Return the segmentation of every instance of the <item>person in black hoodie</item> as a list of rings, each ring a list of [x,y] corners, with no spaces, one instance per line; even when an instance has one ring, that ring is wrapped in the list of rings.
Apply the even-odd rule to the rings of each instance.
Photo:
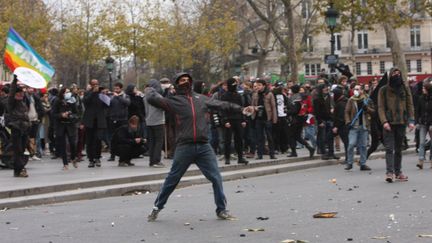
[[[176,95],[166,98],[159,96],[153,88],[149,88],[146,92],[149,104],[163,109],[176,115],[177,144],[173,162],[171,169],[155,201],[153,209],[148,217],[148,221],[155,221],[159,213],[163,208],[171,194],[188,168],[192,163],[196,164],[208,180],[212,181],[215,201],[217,207],[216,212],[218,218],[228,220],[233,218],[226,209],[226,198],[223,191],[222,180],[218,167],[216,156],[208,141],[208,120],[206,114],[210,108],[240,113],[242,111],[242,107],[233,103],[220,101],[192,92],[192,77],[186,73],[179,73],[174,80],[176,92]],[[253,112],[253,107],[247,107],[244,112]]]
[[[423,94],[418,100],[415,112],[416,114],[416,123],[419,129],[419,161],[417,165],[418,169],[423,169],[423,166],[426,159],[426,153],[425,146],[427,133],[431,139],[432,135],[431,129],[432,121],[432,83],[431,85],[432,78],[425,81],[427,82],[423,86]],[[429,157],[429,161],[432,160],[432,152]]]
[[[289,138],[291,153],[288,157],[297,157],[296,148],[298,142],[303,145],[309,150],[309,155],[311,159],[315,153],[315,149],[302,137],[303,126],[306,121],[307,115],[304,107],[302,101],[307,98],[307,96],[304,89],[302,89],[302,94],[300,94],[300,86],[296,84],[292,86],[291,90],[293,94],[291,101],[292,105],[289,106],[287,113],[287,115],[291,117],[291,122],[289,131]]]
[[[59,93],[58,98],[55,102],[52,111],[55,123],[56,144],[60,154],[63,160],[63,170],[68,170],[68,165],[69,163],[67,153],[67,144],[69,144],[70,156],[71,162],[76,169],[78,166],[76,158],[76,132],[77,134],[76,124],[78,121],[78,115],[76,103],[76,99],[72,95],[71,91],[66,88],[62,88]],[[66,142],[66,137],[67,139],[69,143]]]
[[[231,146],[232,136],[234,132],[234,138],[235,148],[237,153],[238,159],[238,164],[248,164],[247,160],[243,158],[243,143],[242,132],[246,125],[246,121],[241,113],[235,113],[223,112],[222,117],[224,129],[224,146],[225,164],[230,164]],[[231,78],[226,81],[227,82],[228,90],[222,95],[221,100],[233,103],[243,107],[242,99],[241,95],[237,93],[237,82],[235,78]]]
[[[24,101],[24,92],[22,88],[17,85],[17,77],[18,76],[14,75],[14,79],[11,84],[10,93],[8,99],[7,108],[7,112],[5,116],[5,125],[11,129],[11,140],[13,152],[14,170],[14,176],[24,178],[28,176],[25,166],[27,162],[24,156],[24,151],[26,146],[28,142],[28,130],[31,126],[28,114],[28,108]]]
[[[314,114],[317,122],[319,133],[318,139],[319,141],[320,150],[322,154],[322,159],[326,160],[331,159],[340,159],[334,155],[334,137],[332,129],[333,129],[333,117],[332,113],[334,108],[332,107],[334,106],[331,98],[329,94],[329,87],[325,84],[320,84],[317,88],[317,97],[313,100]]]
[[[345,109],[348,99],[345,94],[345,92],[342,87],[338,87],[333,90],[333,98],[335,105],[333,116],[334,125],[333,130],[334,137],[335,136],[339,135],[344,145],[345,157],[345,164],[347,160],[348,138],[348,128],[346,124],[345,123]]]

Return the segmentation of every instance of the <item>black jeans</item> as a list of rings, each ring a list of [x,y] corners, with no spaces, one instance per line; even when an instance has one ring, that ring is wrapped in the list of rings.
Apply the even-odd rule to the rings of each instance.
[[[331,121],[323,121],[324,125],[323,127],[318,126],[318,134],[319,146],[322,154],[324,155],[333,156],[334,154],[334,136],[332,130],[333,126],[333,122]],[[328,150],[327,148],[328,145]]]
[[[127,124],[129,122],[126,120],[121,120],[115,121],[110,119],[108,125],[108,138],[110,150],[111,150],[111,144],[112,136],[113,136],[115,131],[120,127]],[[111,152],[111,158],[113,158],[116,156]]]
[[[18,129],[12,128],[11,131],[11,139],[13,151],[13,155],[14,171],[15,175],[17,175],[25,168],[26,162],[24,158],[24,151],[28,141],[28,134]]]
[[[95,159],[100,159],[101,157],[101,139],[103,135],[104,129],[102,129],[86,127],[86,151],[88,158],[90,162],[94,162]]]
[[[257,120],[256,121],[256,130],[257,134],[258,152],[257,150],[258,157],[262,157],[264,153],[265,141],[265,136],[267,136],[267,140],[269,149],[269,154],[270,156],[274,156],[274,146],[272,134],[272,125],[273,125],[271,121]]]
[[[149,155],[150,159],[149,157],[150,166],[161,162],[161,152],[163,147],[164,139],[164,134],[165,132],[164,125],[157,125],[155,126],[147,126],[148,132],[148,137]]]
[[[238,157],[240,160],[243,156],[243,145],[242,134],[243,128],[240,121],[230,121],[231,128],[224,128],[224,142],[225,140],[224,149],[225,159],[229,159],[230,158],[231,150],[231,146],[232,136],[234,132],[234,141],[235,147]]]
[[[309,149],[313,149],[311,145],[302,137],[303,125],[302,123],[293,123],[289,128],[289,136],[288,134],[289,142],[292,154],[297,154],[296,151],[297,142],[305,146]]]
[[[393,173],[397,175],[401,174],[402,151],[404,139],[405,139],[406,127],[405,125],[391,125],[391,131],[383,130],[383,134],[384,142],[386,153],[386,165],[387,173]]]
[[[68,165],[67,144],[69,144],[70,156],[70,160],[75,160],[76,156],[76,133],[70,134],[66,131],[68,130],[66,128],[64,132],[60,134],[56,134],[56,139],[57,139],[56,143],[59,150],[59,154],[62,158],[63,162],[63,165]],[[75,124],[72,124],[73,127],[75,127]]]
[[[367,152],[367,158],[374,152],[375,152],[379,145],[382,140],[382,127],[379,121],[380,120],[374,120],[379,118],[372,118],[371,123],[371,133],[370,131],[371,139],[371,144]]]
[[[289,140],[289,135],[288,122],[286,117],[278,117],[278,120],[276,124],[275,123],[272,130],[273,132],[273,138],[275,146],[275,149],[278,150],[283,153],[287,151],[288,150]]]
[[[348,150],[349,140],[348,136],[349,132],[348,126],[344,125],[345,126],[338,127],[338,134],[340,137],[344,145],[345,158],[345,162],[347,160],[348,156]]]

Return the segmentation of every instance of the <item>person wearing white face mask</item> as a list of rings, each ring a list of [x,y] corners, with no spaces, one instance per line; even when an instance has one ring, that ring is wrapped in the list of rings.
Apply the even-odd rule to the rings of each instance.
[[[348,138],[349,142],[347,154],[346,166],[345,170],[350,170],[353,168],[354,152],[354,147],[357,146],[360,153],[360,170],[365,171],[371,170],[369,166],[366,165],[367,151],[366,149],[367,145],[368,130],[370,129],[370,116],[374,111],[374,105],[372,100],[367,97],[364,93],[363,87],[360,85],[356,85],[354,88],[354,94],[348,101],[345,110],[345,123],[347,124],[349,131]]]
[[[66,146],[66,137],[69,142],[70,160],[75,168],[78,168],[76,157],[76,131],[77,133],[76,124],[78,121],[78,117],[76,104],[76,100],[68,88],[62,88],[59,93],[58,98],[54,104],[52,109],[52,113],[54,118],[57,150],[59,148],[59,154],[63,160],[63,170],[68,170],[69,163]]]

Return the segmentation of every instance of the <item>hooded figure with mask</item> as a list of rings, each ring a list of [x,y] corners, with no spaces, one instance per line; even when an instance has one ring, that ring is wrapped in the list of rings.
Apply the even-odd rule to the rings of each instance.
[[[149,150],[149,167],[160,168],[165,167],[163,163],[161,163],[161,153],[163,145],[164,139],[165,130],[164,126],[165,122],[165,115],[164,110],[154,106],[148,103],[148,98],[146,94],[144,100],[145,104],[145,108],[147,132],[148,134],[147,139]],[[161,84],[158,80],[152,79],[148,82],[148,86],[153,88],[157,93],[158,96],[162,97],[163,92]]]
[[[28,108],[24,101],[24,97],[25,95],[23,89],[17,85],[18,80],[15,74],[12,84],[11,82],[10,92],[7,103],[7,111],[5,115],[5,125],[11,129],[11,140],[13,155],[14,176],[23,178],[28,176],[25,166],[27,162],[24,156],[24,151],[26,146],[28,142],[28,130],[31,125],[28,114]]]
[[[347,154],[346,166],[345,170],[350,170],[353,168],[354,152],[354,147],[357,147],[360,153],[360,170],[365,171],[371,170],[369,166],[366,165],[367,153],[367,140],[369,132],[371,125],[371,116],[375,111],[374,105],[372,100],[365,94],[364,88],[360,85],[355,85],[353,91],[354,95],[348,100],[345,110],[345,122],[349,129],[348,138],[349,142]]]
[[[78,166],[76,158],[76,132],[77,134],[76,124],[78,121],[78,113],[75,99],[72,95],[71,91],[67,88],[62,88],[60,91],[52,109],[52,114],[54,118],[56,141],[56,146],[63,161],[63,170],[68,170],[69,161],[66,148],[69,143],[70,159],[74,167],[77,168]],[[67,144],[66,138],[69,142]]]
[[[233,132],[234,134],[234,141],[238,159],[238,164],[243,164],[247,165],[248,161],[243,158],[243,138],[242,134],[244,129],[246,126],[246,122],[244,116],[240,113],[223,112],[221,117],[224,130],[224,146],[225,164],[230,164],[231,148],[231,143]],[[226,81],[228,89],[228,91],[223,94],[220,100],[236,104],[243,107],[242,96],[238,94],[237,89],[238,85],[236,79],[231,78]]]
[[[174,80],[176,95],[166,98],[159,95],[155,89],[150,87],[146,89],[146,94],[148,103],[156,107],[164,109],[165,111],[174,113],[176,118],[177,144],[171,169],[155,201],[153,209],[148,217],[148,221],[155,221],[159,213],[164,207],[169,197],[176,187],[180,180],[191,164],[195,163],[205,176],[213,185],[214,195],[216,206],[216,214],[218,218],[228,220],[233,218],[226,209],[226,198],[223,191],[222,180],[219,170],[216,156],[208,141],[208,119],[206,115],[210,109],[216,109],[227,112],[238,113],[242,112],[242,107],[233,103],[216,100],[196,93],[192,91],[192,77],[186,73],[179,73]],[[249,112],[254,108],[249,107],[245,110]]]
[[[379,118],[383,127],[383,135],[386,152],[386,181],[390,183],[395,179],[402,181],[407,181],[408,177],[403,174],[401,170],[402,154],[403,143],[405,136],[407,124],[410,130],[414,130],[414,109],[411,91],[404,83],[401,72],[398,68],[391,68],[389,77],[389,83],[381,88],[380,89],[378,95],[378,112]]]

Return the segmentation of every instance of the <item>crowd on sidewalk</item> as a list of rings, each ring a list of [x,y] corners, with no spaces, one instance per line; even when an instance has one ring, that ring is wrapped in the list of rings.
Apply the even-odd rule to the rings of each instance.
[[[405,131],[408,126],[412,131],[416,124],[416,139],[419,155],[418,167],[422,169],[427,160],[425,155],[428,147],[427,134],[431,134],[432,112],[432,79],[407,85],[398,69],[394,68],[380,82],[378,77],[363,85],[350,75],[329,79],[321,75],[316,81],[299,84],[279,81],[271,83],[264,79],[241,80],[235,77],[211,85],[199,81],[191,82],[190,98],[195,94],[203,95],[216,102],[228,103],[251,108],[242,113],[209,105],[205,113],[196,116],[195,111],[201,107],[191,106],[191,111],[183,104],[171,104],[170,108],[155,102],[155,96],[170,99],[180,95],[174,81],[167,78],[148,80],[145,90],[140,91],[133,83],[124,87],[122,83],[115,83],[112,90],[99,86],[98,80],[92,79],[84,91],[77,86],[52,88],[48,90],[38,90],[21,85],[16,78],[10,84],[2,85],[0,93],[0,134],[2,166],[13,169],[15,177],[27,177],[26,165],[29,160],[39,161],[43,155],[62,159],[64,170],[69,170],[69,164],[76,168],[87,156],[89,168],[102,167],[101,152],[105,150],[110,153],[109,162],[117,159],[120,167],[134,166],[133,159],[144,155],[149,157],[149,166],[158,168],[166,166],[161,162],[163,150],[167,158],[173,158],[176,145],[183,143],[184,133],[191,133],[193,138],[209,144],[215,154],[220,155],[225,164],[230,164],[235,160],[240,164],[248,164],[250,159],[260,160],[267,156],[271,159],[281,156],[298,157],[297,149],[305,147],[312,158],[316,152],[323,159],[339,159],[334,152],[343,146],[345,151],[344,160],[346,170],[352,170],[355,152],[360,154],[360,170],[371,170],[365,161],[382,141],[386,151],[387,170],[386,179],[389,183],[395,179],[407,180],[401,169],[401,152],[406,143]],[[174,108],[193,113],[189,122],[193,125],[190,132],[184,128],[178,113],[171,112]],[[203,119],[205,127],[195,125]],[[188,102],[193,104],[192,97]]]

